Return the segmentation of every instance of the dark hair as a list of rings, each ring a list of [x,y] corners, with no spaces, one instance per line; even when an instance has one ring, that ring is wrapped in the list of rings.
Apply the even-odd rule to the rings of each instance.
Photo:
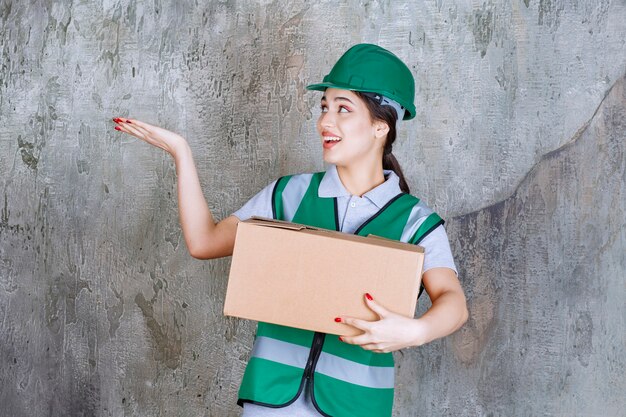
[[[392,147],[396,137],[396,124],[398,116],[394,108],[390,106],[384,106],[380,104],[368,95],[357,91],[353,92],[362,99],[366,105],[373,120],[377,121],[381,121],[387,124],[389,128],[383,152],[383,169],[393,170],[399,178],[399,185],[401,190],[406,193],[410,193],[409,187],[404,176],[401,168],[397,160],[392,153]]]

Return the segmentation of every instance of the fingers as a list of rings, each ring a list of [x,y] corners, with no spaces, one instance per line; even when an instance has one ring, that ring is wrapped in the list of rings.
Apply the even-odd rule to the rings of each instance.
[[[133,119],[117,118],[113,118],[113,120],[117,125],[115,129],[129,134],[137,138],[145,141],[151,144],[165,149],[163,146],[150,140],[150,135],[148,131],[145,126],[150,127],[150,125],[144,123]]]
[[[358,337],[364,336],[366,334],[370,334],[373,328],[378,321],[368,321],[351,317],[338,317],[335,321],[343,323],[349,325],[365,332],[365,334]],[[365,301],[367,306],[378,315],[380,319],[382,319],[387,316],[389,312],[383,307],[375,301],[373,299],[369,293],[365,293]],[[361,339],[359,339],[357,344],[366,343]],[[349,339],[354,341],[354,337]]]
[[[148,136],[148,132],[143,128],[139,126],[131,124],[126,124],[125,127],[128,132],[129,133],[141,139],[146,140]]]
[[[144,126],[143,128],[138,121],[132,122],[131,119],[113,118],[113,122],[117,123],[116,130],[120,130],[124,131],[128,133],[133,133],[141,135],[145,135],[147,132]]]
[[[366,293],[365,296],[365,302],[368,307],[378,315],[381,319],[386,317],[389,313],[389,311],[381,305],[374,301],[372,296],[368,293]]]
[[[344,342],[344,343],[363,346],[364,345],[372,344],[372,335],[369,333],[363,333],[363,334],[355,336],[342,336],[340,337],[340,341]]]
[[[365,350],[369,350],[378,353],[385,353],[389,351],[390,350],[385,349],[381,344],[377,343],[367,343],[369,344],[361,345],[361,347]]]
[[[358,345],[365,350],[372,351],[378,353],[385,353],[391,351],[385,343],[379,342],[375,342],[373,335],[367,333],[360,335],[351,337],[345,336],[340,336],[340,341],[349,344]]]
[[[367,321],[350,317],[342,317],[340,321],[345,324],[355,327],[360,330],[364,331],[368,331],[371,329],[372,323]]]
[[[127,133],[131,133],[129,129],[130,124],[127,124],[126,119],[116,118],[111,119],[116,123],[115,130],[121,131]]]
[[[350,317],[340,317],[335,320],[364,331],[362,334],[355,336],[343,336],[339,338],[342,342],[361,346],[364,349],[379,353],[389,352],[388,346],[384,345],[381,341],[380,336],[380,329],[381,320],[392,316],[393,314],[373,299],[369,293],[365,293],[364,299],[367,306],[378,315],[380,320],[372,321],[368,321]]]
[[[119,118],[112,119],[117,123],[116,130],[122,131],[130,134],[152,145],[162,149],[174,156],[178,150],[187,145],[185,139],[181,136],[168,130],[139,121],[135,119]]]
[[[130,125],[131,125],[145,132],[147,132],[156,127],[154,126],[136,119],[131,119],[123,118],[125,119],[120,119],[118,120],[124,121]]]
[[[359,345],[371,342],[371,336],[370,329],[371,331],[372,322],[367,321],[350,317],[342,317],[335,320],[356,328],[364,332],[362,334],[355,336],[341,336],[340,341],[350,344],[355,344]]]
[[[131,123],[130,120],[131,119],[125,119],[116,117],[111,119],[120,126],[123,126],[127,124],[127,123]]]
[[[145,129],[151,125],[148,124],[140,121],[136,119],[122,118],[116,117],[112,119],[112,120],[117,123],[122,124],[129,124],[142,127]]]

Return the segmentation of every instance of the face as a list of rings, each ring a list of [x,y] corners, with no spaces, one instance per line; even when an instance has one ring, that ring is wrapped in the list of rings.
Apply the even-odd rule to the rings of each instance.
[[[317,123],[317,128],[322,141],[324,162],[342,166],[371,161],[380,161],[382,157],[382,151],[388,128],[385,123],[373,121],[365,103],[353,91],[327,88],[321,100],[321,113]]]

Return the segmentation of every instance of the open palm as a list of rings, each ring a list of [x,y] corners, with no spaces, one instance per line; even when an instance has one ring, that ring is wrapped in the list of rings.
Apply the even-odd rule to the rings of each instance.
[[[177,149],[186,143],[185,139],[180,135],[157,126],[152,125],[135,119],[117,118],[112,118],[117,125],[115,129],[129,134],[150,144],[166,151],[172,155],[175,155]]]

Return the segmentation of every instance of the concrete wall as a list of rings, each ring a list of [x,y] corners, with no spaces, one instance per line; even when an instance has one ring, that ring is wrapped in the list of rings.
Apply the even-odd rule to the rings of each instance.
[[[626,3],[620,0],[412,1],[364,1],[56,2],[0,1],[0,416],[237,416],[236,393],[254,335],[254,323],[221,316],[230,260],[200,261],[188,256],[178,223],[174,164],[165,153],[114,131],[111,116],[132,116],[182,133],[192,145],[206,196],[217,218],[227,216],[278,175],[324,168],[313,122],[318,114],[319,93],[306,92],[304,85],[320,80],[347,46],[367,40],[389,48],[412,66],[418,87],[416,120],[405,123],[395,149],[413,190],[446,218],[448,230],[472,315],[463,329],[447,339],[397,353],[396,416],[618,416],[626,405],[626,285],[626,171],[625,167],[626,111]],[[419,311],[428,308],[428,300],[420,300]]]

